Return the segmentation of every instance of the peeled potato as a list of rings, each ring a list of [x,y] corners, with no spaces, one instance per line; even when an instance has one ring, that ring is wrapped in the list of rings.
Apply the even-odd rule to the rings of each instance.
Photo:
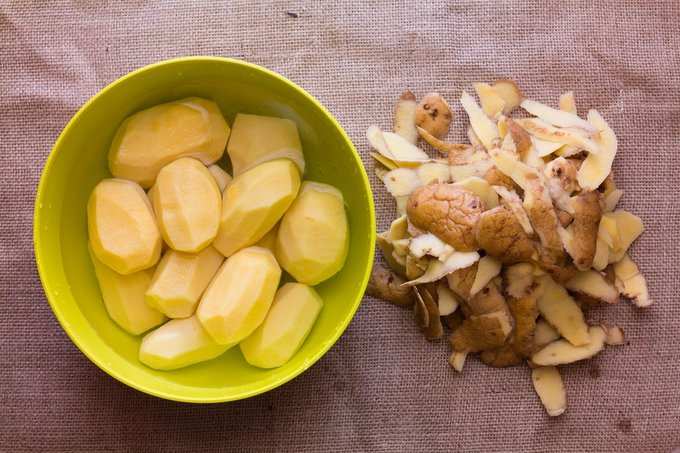
[[[224,260],[223,256],[212,247],[208,247],[197,254],[191,254],[170,250],[164,255],[154,273],[153,278],[145,294],[146,304],[162,312],[170,318],[185,318],[193,315],[201,295],[208,285]]]
[[[147,188],[153,185],[156,176],[163,166],[180,157],[195,157],[206,165],[216,162],[223,154],[230,130],[216,103],[202,98],[193,97],[155,106],[132,115],[123,122],[117,131],[109,151],[109,167],[114,176],[138,182],[141,186]]]
[[[161,239],[152,208],[147,196],[140,186],[134,182],[118,179],[104,179],[94,189],[90,196],[87,207],[89,240],[94,253],[99,260],[120,274],[130,274],[153,266],[159,260],[161,249]]]
[[[330,185],[309,181],[303,183],[298,197],[284,216],[279,227],[276,248],[276,256],[282,267],[298,281],[310,285],[315,285],[329,278],[342,268],[347,254],[348,246],[348,222],[345,211],[342,193]]]
[[[162,168],[158,175],[156,182],[152,191],[153,204],[160,230],[165,241],[172,249],[187,252],[198,252],[210,244],[217,234],[221,207],[221,193],[213,176],[203,164],[194,158],[180,158]]]
[[[262,238],[279,220],[289,207],[297,195],[300,185],[300,175],[294,163],[286,158],[273,161],[264,163],[250,170],[235,178],[223,194],[222,211],[219,230],[213,245],[225,256],[229,256],[240,249],[254,244]]]
[[[189,318],[172,320],[148,334],[143,338],[139,352],[139,361],[152,368],[162,370],[171,370],[213,359],[225,352],[230,346],[216,344],[205,331],[195,315]]]
[[[247,338],[240,343],[241,350],[247,362],[252,365],[262,368],[272,368],[280,366],[287,362],[301,346],[310,332],[323,305],[323,301],[314,289],[306,285],[298,283],[287,283],[278,290],[269,312],[263,323]]]
[[[213,164],[208,167],[209,172],[211,173],[215,180],[219,188],[221,193],[225,190],[226,186],[232,181],[232,177],[225,171],[217,165]]]
[[[227,151],[231,159],[234,176],[238,176],[244,172],[264,162],[282,158],[289,158],[298,166],[300,173],[304,173],[305,163],[296,123],[288,119],[239,113],[236,117],[233,124],[233,129],[227,147]]]
[[[122,328],[130,334],[138,335],[164,322],[166,318],[162,313],[150,307],[145,303],[144,294],[151,280],[153,271],[149,270],[144,270],[127,275],[122,275],[114,271],[98,260],[90,248],[90,253],[106,310],[111,318]]]
[[[208,333],[217,343],[225,345],[236,344],[251,334],[263,321],[273,300],[281,275],[281,270],[273,255],[269,250],[259,247],[249,247],[234,254],[226,260],[203,295],[197,311],[197,316]]]

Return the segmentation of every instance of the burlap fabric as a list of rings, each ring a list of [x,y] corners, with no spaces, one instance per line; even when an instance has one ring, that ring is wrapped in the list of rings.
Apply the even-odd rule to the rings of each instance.
[[[677,196],[680,167],[680,5],[677,1],[423,2],[245,2],[72,2],[60,4],[3,1],[0,7],[0,300],[0,451],[456,451],[669,451],[680,446],[680,203]],[[340,342],[308,372],[280,389],[246,401],[205,407],[158,400],[121,385],[94,366],[74,347],[55,320],[44,297],[34,263],[31,235],[32,203],[41,168],[59,132],[76,110],[103,86],[136,67],[171,57],[196,54],[240,57],[280,72],[316,95],[347,129],[372,174],[364,130],[373,123],[389,128],[394,99],[406,86],[420,95],[435,88],[452,100],[473,82],[508,76],[518,81],[530,97],[554,104],[561,91],[574,88],[581,111],[597,107],[618,133],[620,148],[615,167],[618,183],[626,192],[622,205],[643,217],[647,230],[632,251],[646,275],[656,305],[643,312],[626,303],[593,312],[590,319],[615,321],[625,329],[628,345],[609,349],[592,361],[563,368],[569,399],[568,413],[549,420],[533,392],[527,367],[497,370],[470,359],[463,374],[455,374],[447,364],[448,345],[425,342],[407,311],[367,298]],[[386,227],[394,214],[392,200],[373,177],[380,229]],[[456,132],[460,133],[465,117],[457,106]]]

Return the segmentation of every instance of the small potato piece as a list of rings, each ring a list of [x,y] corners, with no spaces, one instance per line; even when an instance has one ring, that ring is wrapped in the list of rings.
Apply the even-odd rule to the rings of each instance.
[[[247,362],[254,366],[262,368],[273,368],[278,367],[289,361],[302,345],[310,332],[323,306],[323,301],[314,289],[306,285],[298,283],[287,283],[278,290],[270,309],[263,323],[247,338],[240,343],[240,348]]]
[[[606,335],[604,329],[599,326],[593,326],[588,329],[588,340],[584,345],[576,346],[563,339],[552,342],[534,354],[530,360],[535,364],[541,366],[551,366],[567,364],[590,358],[600,352],[604,347]]]
[[[505,104],[502,112],[507,115],[522,102],[523,96],[519,88],[515,82],[511,80],[500,80],[495,82],[492,86],[498,95],[504,100]]]
[[[410,221],[416,227],[432,233],[459,251],[474,251],[477,246],[473,231],[479,217],[484,209],[484,205],[480,198],[469,191],[459,188],[452,184],[433,183],[426,186],[418,188],[411,194],[407,206],[407,213]]]
[[[481,107],[485,114],[495,120],[502,112],[505,106],[505,101],[489,84],[483,83],[475,83],[473,86],[480,100]]]
[[[448,104],[440,94],[436,93],[430,93],[423,97],[417,107],[415,118],[416,125],[422,128],[435,137],[440,138],[444,137],[449,131],[450,124],[453,118],[453,114]]]
[[[401,95],[397,104],[395,111],[393,129],[394,133],[398,134],[408,141],[413,144],[417,142],[419,134],[416,128],[416,120],[417,104],[415,96],[410,90],[406,90]]]
[[[195,315],[189,318],[172,320],[148,334],[143,338],[139,352],[139,361],[150,367],[159,370],[173,370],[215,358],[225,352],[230,346],[215,343],[202,326]]]
[[[603,118],[595,109],[588,112],[588,121],[599,130],[599,134],[595,138],[595,142],[599,152],[594,153],[591,151],[583,162],[578,172],[578,184],[585,190],[596,190],[609,175],[617,150],[618,143],[616,135]]]
[[[467,92],[463,91],[460,100],[463,107],[468,115],[472,129],[485,148],[490,151],[497,143],[500,140],[499,133],[496,123],[486,116],[482,109],[478,106],[474,99]]]
[[[98,260],[90,247],[90,254],[106,310],[111,318],[123,329],[133,335],[138,335],[164,322],[166,318],[162,313],[148,306],[144,300],[144,294],[152,277],[152,271],[147,269],[126,275],[119,274]]]
[[[613,304],[617,303],[619,299],[619,294],[615,287],[606,281],[602,274],[594,270],[589,270],[580,272],[574,277],[565,283],[565,287],[571,291],[591,297],[606,303]]]
[[[280,280],[281,270],[273,255],[269,250],[259,247],[248,247],[234,254],[225,261],[204,293],[196,313],[199,320],[212,339],[221,345],[234,345],[250,335],[263,321],[270,307]]]
[[[300,193],[281,221],[276,244],[276,256],[281,266],[299,282],[311,285],[315,285],[331,277],[343,267],[347,255],[349,240],[349,229],[342,192],[332,186],[316,182],[305,181],[300,189]]]
[[[225,171],[217,165],[213,164],[208,167],[209,172],[211,173],[215,180],[219,188],[221,194],[224,191],[227,185],[231,182],[233,178]]]
[[[558,370],[555,366],[547,366],[532,369],[532,380],[536,393],[537,393],[549,416],[560,416],[566,409],[567,404],[566,399],[566,391]]]
[[[626,253],[621,260],[614,265],[615,283],[618,290],[626,297],[632,299],[636,306],[643,308],[652,304],[652,300],[650,299],[645,278],[640,272],[638,267]]]
[[[563,287],[554,282],[548,275],[539,278],[539,283],[541,291],[538,301],[538,307],[541,314],[547,321],[557,329],[562,336],[575,346],[582,346],[588,344],[589,341],[588,328],[585,322],[583,314],[580,308]]]
[[[225,191],[223,197],[222,210],[219,229],[213,245],[221,253],[227,257],[242,248],[255,244],[276,224],[293,202],[298,192],[300,185],[300,175],[294,163],[286,158],[273,161],[266,162],[236,177]]]
[[[192,158],[181,158],[167,165],[160,170],[152,192],[153,198],[153,205],[160,230],[164,240],[172,249],[185,252],[197,252],[203,249],[211,243],[217,234],[221,207],[221,193],[215,179],[205,166],[197,160]]]
[[[235,118],[227,147],[227,151],[231,160],[234,178],[262,163],[282,158],[290,159],[298,168],[301,174],[305,171],[305,162],[297,127],[295,123],[289,119],[240,113]]]
[[[115,177],[135,181],[145,188],[152,186],[158,173],[163,166],[180,157],[194,157],[206,165],[216,162],[223,154],[230,130],[215,102],[195,97],[184,99],[155,106],[137,113],[127,118],[119,127],[110,147],[108,159],[111,172]]]
[[[154,273],[153,278],[145,294],[145,300],[148,305],[163,313],[170,318],[185,318],[193,315],[201,295],[208,285],[224,260],[223,256],[212,247],[208,247],[196,254],[191,254],[170,250],[165,253]]]
[[[609,263],[614,263],[620,261],[624,256],[630,246],[644,230],[644,226],[640,218],[633,214],[623,210],[616,210],[616,211],[604,214],[602,218],[610,221],[614,220],[616,225],[617,237],[611,248],[609,256]]]
[[[90,196],[87,207],[89,242],[95,255],[100,261],[120,274],[127,275],[153,266],[159,260],[161,249],[161,238],[149,199],[140,186],[133,182],[120,179],[104,179],[95,187]]]
[[[413,304],[413,293],[411,287],[403,286],[404,280],[393,272],[376,263],[373,268],[371,276],[366,290],[366,294],[379,299],[387,301],[399,306],[409,306]]]

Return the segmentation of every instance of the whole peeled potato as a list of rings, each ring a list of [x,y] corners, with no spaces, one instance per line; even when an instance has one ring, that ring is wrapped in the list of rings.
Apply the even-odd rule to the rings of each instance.
[[[269,312],[263,323],[247,338],[240,343],[240,348],[247,362],[254,366],[262,368],[272,368],[280,366],[287,362],[303,344],[323,306],[323,301],[314,289],[306,285],[298,283],[287,283],[278,290]]]
[[[89,241],[95,256],[102,262],[120,274],[130,274],[153,266],[159,260],[162,241],[148,197],[139,185],[133,182],[119,179],[103,179],[93,190],[88,201],[87,209]]]
[[[202,325],[215,342],[225,345],[236,344],[251,334],[263,321],[270,307],[280,280],[281,270],[273,255],[269,250],[259,247],[248,247],[236,253],[227,259],[217,273],[203,295],[196,313]]]
[[[227,150],[232,164],[234,176],[238,176],[244,172],[262,163],[273,160],[283,158],[291,159],[298,166],[300,173],[304,173],[305,163],[300,140],[296,124],[289,119],[240,113],[235,118],[230,138],[227,146]]]
[[[162,168],[151,191],[151,196],[159,227],[162,235],[168,245],[175,250],[187,252],[198,252],[208,246],[213,240],[217,234],[219,224],[221,205],[221,192],[213,175],[200,161],[192,158],[180,158]]]
[[[197,97],[192,97],[155,106],[136,113],[126,119],[118,129],[111,145],[108,158],[110,171],[114,176],[137,182],[146,189],[152,186],[158,173],[162,167],[180,157],[193,157],[208,165],[217,161],[223,155],[230,131],[229,127],[215,102]]]
[[[347,254],[348,246],[348,225],[342,193],[333,186],[316,182],[307,181],[302,184],[299,195],[281,221],[276,244],[276,255],[281,266],[299,282],[311,285],[315,285],[331,277],[342,268]]]
[[[223,255],[228,257],[240,249],[254,244],[264,237],[267,232],[272,229],[289,207],[297,195],[300,185],[300,174],[294,163],[287,159],[279,159],[261,164],[238,176],[231,182],[223,194],[222,211],[218,233],[213,244]]]

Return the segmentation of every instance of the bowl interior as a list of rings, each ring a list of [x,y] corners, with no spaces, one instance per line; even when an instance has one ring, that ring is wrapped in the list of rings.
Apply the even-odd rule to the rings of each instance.
[[[94,362],[108,373],[125,383],[150,394],[170,399],[194,402],[214,402],[240,399],[274,388],[308,368],[327,351],[347,327],[361,300],[373,259],[374,217],[370,188],[360,160],[343,130],[317,101],[284,78],[256,66],[234,60],[196,57],[169,61],[150,66],[129,74],[105,89],[87,103],[66,127],[56,144],[44,171],[36,200],[34,231],[36,258],[48,299],[59,321],[77,346]],[[326,304],[313,330],[299,352],[284,366],[271,370],[263,370],[247,365],[237,346],[216,360],[175,371],[159,372],[146,367],[136,360],[140,339],[127,334],[109,318],[104,308],[87,249],[86,204],[90,192],[98,181],[110,175],[107,165],[108,148],[114,133],[123,119],[140,109],[188,96],[202,96],[216,101],[230,124],[238,111],[289,118],[297,122],[307,163],[305,178],[328,183],[338,187],[344,193],[351,230],[349,253],[346,264],[340,273],[317,287]]]

